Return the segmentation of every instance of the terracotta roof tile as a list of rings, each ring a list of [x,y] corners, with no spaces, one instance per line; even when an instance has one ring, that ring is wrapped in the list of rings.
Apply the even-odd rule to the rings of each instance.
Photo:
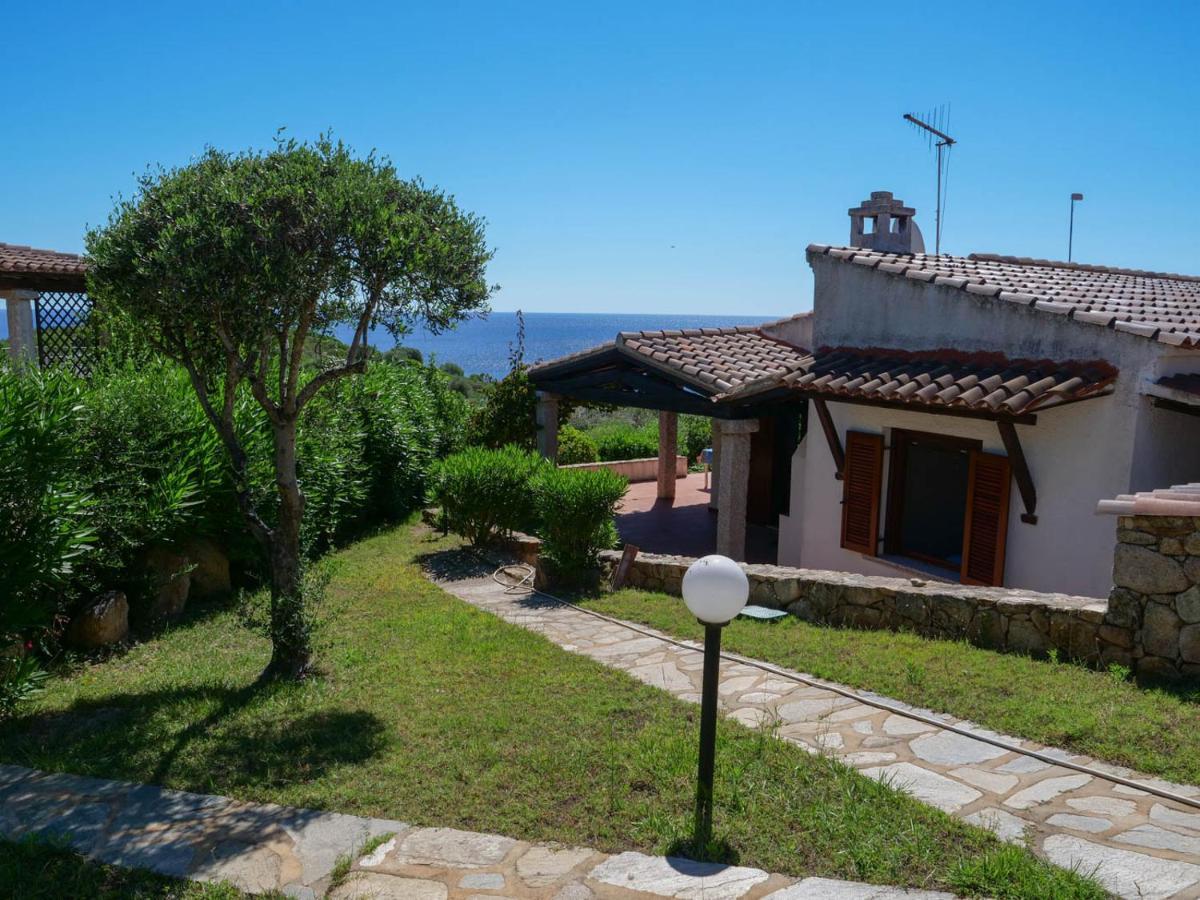
[[[874,348],[823,348],[803,369],[781,377],[776,383],[810,395],[884,401],[898,404],[964,408],[1001,414],[1018,415],[1107,392],[1117,375],[1117,370],[1103,361],[1058,363],[1045,360],[1009,360],[998,354],[982,353],[967,354],[953,350],[919,352]],[[754,387],[755,392],[771,386],[765,380]]]
[[[33,248],[28,246],[0,243],[0,273],[7,273],[25,275],[47,274],[64,275],[85,275],[87,270],[85,259],[80,255]]]
[[[689,329],[684,331],[621,333],[615,343],[625,351],[652,361],[660,368],[670,370],[724,392],[730,391],[743,384],[771,376],[782,376],[799,368],[809,357],[807,351],[762,333],[756,326],[741,326],[733,328],[706,329]]]
[[[1097,508],[1098,513],[1122,515],[1200,517],[1200,483],[1188,483],[1146,492],[1119,495],[1114,499],[1100,501]]]
[[[534,365],[529,370],[535,376],[564,365],[615,351],[666,372],[705,391],[730,392],[749,382],[770,377],[780,377],[801,367],[811,358],[807,351],[782,340],[763,333],[758,326],[739,326],[726,328],[673,329],[619,333],[613,342]]]
[[[988,254],[965,256],[885,253],[863,248],[832,247],[816,244],[808,246],[808,253],[878,269],[898,277],[937,284],[1032,307],[1042,312],[1068,316],[1080,322],[1119,330],[1179,347],[1200,347],[1200,277]]]

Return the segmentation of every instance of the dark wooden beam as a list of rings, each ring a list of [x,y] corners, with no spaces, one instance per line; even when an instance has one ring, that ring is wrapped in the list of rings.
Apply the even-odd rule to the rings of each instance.
[[[1036,489],[1031,476],[1015,426],[1011,421],[999,420],[997,424],[1000,435],[1005,447],[1025,510],[1021,517],[1022,522],[1029,524],[1037,524],[1036,506],[1037,502]]]
[[[828,402],[833,402],[876,407],[942,416],[978,419],[993,421],[1006,421],[1018,424],[1036,425],[1037,416],[1033,414],[1005,415],[965,408],[936,406],[914,403],[892,402],[848,396],[824,394],[803,391],[802,395],[815,399],[820,398]]]
[[[842,480],[845,460],[844,451],[839,437],[837,433],[825,400],[821,397],[813,397],[812,402],[817,414],[836,466],[836,479]]]
[[[595,387],[584,387],[561,393],[576,400],[661,411],[672,411],[722,419],[737,419],[756,417],[745,410],[719,406],[701,398],[692,398],[682,393],[654,395]],[[546,383],[541,389],[559,394],[562,390],[553,383]]]
[[[1158,397],[1151,397],[1151,402],[1154,407],[1174,412],[1195,416],[1200,416],[1200,405],[1194,405],[1166,398]]]

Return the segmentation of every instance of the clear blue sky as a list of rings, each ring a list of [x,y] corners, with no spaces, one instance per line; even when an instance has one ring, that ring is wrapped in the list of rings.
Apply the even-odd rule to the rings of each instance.
[[[278,127],[308,138],[327,128],[360,150],[379,148],[408,173],[442,187],[489,220],[497,310],[785,314],[811,306],[811,276],[802,251],[809,241],[845,242],[848,209],[874,189],[890,189],[914,207],[932,248],[934,167],[929,152],[900,116],[949,102],[955,137],[943,249],[961,254],[977,250],[1065,258],[1069,193],[1087,195],[1077,212],[1075,258],[1100,263],[1200,273],[1200,15],[1193,4],[1012,4],[590,3],[493,3],[219,3],[191,4],[17,3],[5,12],[3,138],[0,142],[0,240],[73,251],[147,163],[180,164],[207,144],[231,149],[267,145]]]

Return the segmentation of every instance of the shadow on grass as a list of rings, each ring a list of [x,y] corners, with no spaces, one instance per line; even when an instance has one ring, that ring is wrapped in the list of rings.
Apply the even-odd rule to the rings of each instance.
[[[465,547],[441,550],[418,554],[415,561],[434,581],[448,581],[484,577],[492,574],[499,566],[512,561],[511,556],[496,548],[482,548]]]
[[[740,861],[739,851],[727,840],[714,837],[702,848],[697,848],[695,838],[691,836],[686,838],[677,838],[665,849],[668,862],[677,870],[684,874],[703,876],[710,875],[726,867],[738,865]]]
[[[78,702],[64,710],[24,716],[10,723],[0,739],[0,752],[6,760],[49,769],[143,782],[172,784],[202,791],[290,784],[319,778],[332,767],[361,763],[380,753],[386,743],[386,726],[375,714],[360,710],[326,710],[294,715],[287,701],[275,702],[281,689],[256,683],[241,688],[191,687],[136,693],[120,693]]]

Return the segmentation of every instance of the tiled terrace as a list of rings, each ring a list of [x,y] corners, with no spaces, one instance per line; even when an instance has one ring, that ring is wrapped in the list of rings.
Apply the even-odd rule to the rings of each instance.
[[[700,556],[716,552],[716,513],[707,507],[712,493],[705,486],[705,474],[692,473],[676,481],[676,497],[672,500],[658,500],[656,482],[650,481],[631,484],[621,504],[617,518],[617,527],[622,541],[636,545],[641,551],[686,556]],[[773,529],[751,525],[747,527],[746,562],[771,563],[776,562],[777,538]]]

